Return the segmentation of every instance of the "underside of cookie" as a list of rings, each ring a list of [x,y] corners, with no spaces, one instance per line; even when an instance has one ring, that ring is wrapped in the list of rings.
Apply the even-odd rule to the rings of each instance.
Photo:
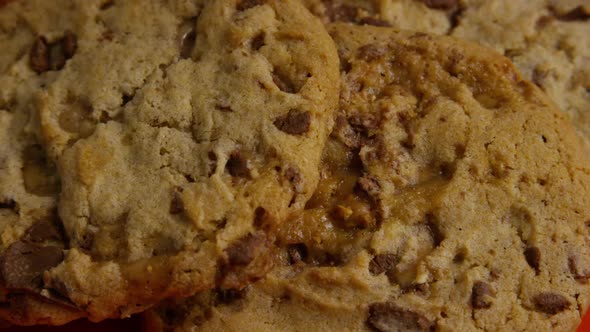
[[[183,302],[166,304],[146,315],[156,330],[194,331],[199,330],[321,331],[366,330],[388,331],[555,330],[575,330],[590,303],[590,246],[588,242],[590,209],[590,164],[570,123],[535,85],[523,79],[510,61],[493,51],[463,41],[421,33],[399,32],[383,28],[335,24],[328,27],[339,49],[342,75],[340,105],[335,128],[323,152],[320,184],[304,210],[291,215],[287,222],[280,224],[277,239],[282,248],[276,257],[278,263],[265,278],[239,292],[223,289],[203,293]]]
[[[9,5],[16,26],[23,20],[33,27],[22,47],[25,52],[13,55],[22,72],[43,82],[29,95],[27,127],[38,135],[43,146],[40,152],[50,165],[56,165],[57,190],[51,192],[58,209],[49,215],[21,225],[18,215],[8,221],[0,268],[7,305],[0,310],[5,319],[19,324],[64,323],[67,319],[41,317],[34,308],[46,307],[48,312],[57,306],[96,321],[111,317],[124,317],[144,309],[165,298],[187,296],[215,286],[238,289],[263,276],[271,266],[272,249],[277,227],[292,210],[301,209],[316,188],[321,151],[333,123],[333,114],[338,98],[338,60],[334,44],[320,23],[296,1],[83,1],[62,3],[62,13],[54,9],[60,4],[43,2]],[[52,20],[67,24],[44,31]],[[18,75],[7,75],[7,85],[18,81]]]

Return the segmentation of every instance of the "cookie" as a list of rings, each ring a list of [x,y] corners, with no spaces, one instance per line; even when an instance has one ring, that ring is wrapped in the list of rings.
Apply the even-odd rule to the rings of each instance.
[[[90,320],[129,316],[167,297],[182,297],[219,285],[229,289],[241,289],[253,279],[260,278],[270,267],[270,255],[276,228],[290,211],[301,209],[312,194],[319,178],[317,171],[322,150],[333,122],[333,114],[338,98],[338,60],[334,44],[320,22],[296,1],[79,1],[60,4],[44,2],[7,5],[16,17],[30,15],[32,22],[59,22],[64,25],[40,25],[23,44],[26,51],[17,54],[27,74],[45,82],[40,90],[33,91],[32,128],[39,135],[48,161],[56,164],[59,177],[58,211],[50,225],[63,230],[63,237],[40,236],[39,243],[51,248],[52,262],[23,271],[13,268],[25,259],[23,246],[31,241],[25,236],[8,241],[2,257],[4,285],[8,292],[24,293],[82,311]],[[10,307],[6,309],[7,319],[20,324],[35,324],[35,318]],[[35,280],[36,285],[18,283],[24,273]],[[51,251],[38,250],[26,259],[33,260]]]
[[[540,87],[558,106],[565,113],[577,129],[586,146],[587,153],[590,153],[590,101],[588,73],[590,66],[590,22],[590,8],[587,1],[581,0],[560,1],[550,0],[521,1],[443,0],[366,0],[362,1],[342,0],[302,0],[310,10],[325,22],[347,22],[364,25],[388,25],[396,28],[440,34],[446,34],[476,42],[494,49],[511,59],[526,78]]]
[[[0,55],[0,251],[7,257],[19,252],[33,252],[30,256],[25,255],[14,261],[12,266],[4,260],[0,264],[0,268],[3,272],[2,294],[0,298],[0,317],[15,323],[30,324],[38,323],[53,324],[62,324],[83,315],[77,309],[54,302],[48,302],[41,296],[30,295],[21,287],[25,284],[39,292],[42,271],[38,269],[58,262],[64,245],[54,239],[63,235],[60,227],[53,227],[53,222],[56,218],[57,199],[60,189],[60,181],[55,163],[47,157],[38,134],[35,130],[34,95],[53,79],[52,75],[38,76],[30,67],[28,50],[35,40],[35,31],[41,30],[50,32],[52,28],[64,29],[62,22],[51,22],[38,19],[38,12],[30,11],[29,5],[35,4],[22,2],[19,6],[9,6],[0,10],[0,48],[3,50]],[[11,280],[4,272],[8,269],[30,270]],[[33,225],[48,226],[47,238],[38,232],[40,228]],[[6,290],[7,282],[16,282],[16,289]]]
[[[510,61],[490,49],[452,38],[417,32],[399,32],[385,28],[337,24],[328,26],[339,50],[342,73],[340,104],[335,129],[323,153],[320,184],[304,210],[295,213],[279,227],[277,242],[281,245],[273,270],[263,279],[240,292],[221,288],[179,303],[169,303],[145,315],[154,330],[196,331],[237,330],[274,331],[434,331],[514,330],[527,331],[574,331],[590,303],[590,246],[588,242],[590,209],[590,161],[586,158],[574,130],[565,117],[538,87],[523,78]]]

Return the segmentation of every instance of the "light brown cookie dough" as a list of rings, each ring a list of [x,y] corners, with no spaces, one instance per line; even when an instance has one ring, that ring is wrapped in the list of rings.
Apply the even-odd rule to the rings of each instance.
[[[509,60],[489,49],[455,39],[417,32],[398,32],[384,28],[335,24],[328,27],[338,46],[342,70],[340,108],[334,132],[323,153],[320,184],[305,209],[280,226],[278,240],[283,250],[277,254],[277,266],[263,279],[240,292],[222,289],[202,293],[186,302],[165,304],[146,316],[153,330],[196,331],[364,331],[574,331],[590,303],[590,245],[588,241],[590,213],[590,163],[565,115],[532,83],[524,79]]]
[[[585,0],[544,0],[522,1],[485,0],[302,0],[310,10],[325,22],[349,22],[362,25],[386,25],[394,28],[449,35],[477,42],[485,46],[492,47],[512,60],[527,79],[534,82],[546,92],[568,116],[585,142],[587,153],[590,154],[590,86],[588,69],[590,65],[590,4]]]
[[[82,1],[14,3],[2,10],[16,27],[4,37],[8,45],[22,44],[22,51],[1,58],[0,66],[16,57],[25,74],[43,82],[41,90],[24,91],[32,102],[30,127],[40,135],[50,163],[55,161],[60,179],[58,217],[48,218],[60,236],[30,238],[24,230],[5,243],[1,269],[7,293],[32,293],[31,298],[39,297],[82,311],[94,322],[109,317],[124,317],[144,309],[168,296],[186,296],[217,285],[240,289],[251,280],[263,276],[269,268],[275,229],[290,211],[301,209],[316,187],[320,154],[332,125],[338,93],[338,62],[335,47],[321,23],[296,1]],[[20,324],[45,322],[15,304],[3,309],[7,320]],[[17,270],[25,258],[42,260],[43,264],[29,264],[27,269]],[[23,276],[34,278],[36,284],[20,283]],[[28,253],[26,245],[47,249]],[[31,28],[26,40],[15,35]]]
[[[59,20],[51,22],[42,18],[32,9],[38,5],[34,0],[0,9],[0,95],[0,251],[5,258],[20,256],[10,264],[4,259],[0,262],[3,278],[0,300],[0,317],[13,323],[30,324],[38,323],[61,324],[83,315],[78,310],[54,301],[47,301],[43,296],[30,296],[31,291],[40,293],[43,269],[59,264],[62,256],[63,243],[56,243],[55,239],[63,236],[61,228],[52,226],[57,219],[56,207],[60,184],[55,163],[48,159],[35,128],[36,119],[34,95],[55,78],[53,72],[40,77],[31,68],[29,50],[39,30],[51,33],[68,29],[71,22]],[[81,11],[72,10],[67,14],[80,17],[84,16]],[[38,234],[39,226],[46,226],[46,235]],[[47,13],[57,17],[57,11],[47,7]],[[20,270],[11,276],[4,274],[8,270]],[[14,288],[9,291],[5,288],[11,283]]]

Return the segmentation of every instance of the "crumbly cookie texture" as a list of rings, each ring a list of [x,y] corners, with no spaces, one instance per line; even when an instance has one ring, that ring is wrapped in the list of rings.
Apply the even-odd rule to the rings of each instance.
[[[315,14],[325,22],[348,22],[364,25],[386,25],[401,29],[449,35],[477,42],[485,46],[492,47],[512,60],[527,79],[533,82],[546,92],[568,116],[582,137],[586,146],[586,152],[590,153],[590,49],[590,6],[586,0],[543,0],[521,1],[489,0],[301,0]]]
[[[60,227],[53,227],[52,220],[56,219],[57,196],[60,189],[60,181],[55,163],[47,157],[36,129],[35,100],[34,95],[56,78],[56,71],[41,76],[31,69],[29,51],[40,31],[50,34],[69,29],[77,17],[84,17],[82,10],[60,11],[50,6],[42,14],[54,17],[69,15],[67,20],[50,21],[34,9],[46,1],[23,1],[0,10],[0,94],[0,250],[3,254],[1,265],[3,279],[0,300],[0,318],[14,323],[33,324],[61,324],[84,315],[78,310],[53,301],[49,302],[39,295],[31,295],[25,288],[34,289],[35,294],[41,291],[41,269],[57,264],[62,258],[63,243],[54,240],[63,236]],[[27,272],[12,274],[15,278],[5,275],[8,257],[16,258],[13,265]],[[39,236],[34,225],[47,228],[46,236]],[[15,282],[18,289],[6,290],[9,282]],[[27,253],[32,253],[38,260],[31,260]]]
[[[34,88],[22,87],[24,98],[30,99],[23,121],[39,136],[44,148],[39,153],[49,165],[57,165],[59,192],[58,213],[25,225],[14,210],[5,224],[21,232],[4,241],[1,270],[6,291],[81,310],[92,320],[131,315],[169,296],[182,297],[219,285],[229,289],[240,289],[252,279],[262,277],[270,267],[270,255],[276,228],[292,210],[301,209],[316,188],[321,152],[333,122],[333,113],[338,100],[338,58],[334,44],[320,22],[296,1],[228,1],[79,1],[58,3],[43,1],[9,4],[1,13],[9,25],[1,40],[20,49],[0,58],[2,70],[13,61],[20,64],[19,73],[39,82]],[[3,309],[7,319],[23,325],[45,322],[16,306]],[[2,123],[11,128],[15,112],[2,112]],[[6,74],[7,84],[16,84],[14,78]],[[55,206],[55,194],[48,201]]]
[[[277,266],[262,280],[241,291],[222,289],[203,293],[183,303],[172,303],[148,314],[152,328],[182,331],[311,331],[435,331],[574,331],[590,303],[590,246],[588,242],[590,209],[590,163],[565,115],[532,83],[524,79],[509,60],[489,49],[455,39],[418,32],[398,32],[384,28],[335,24],[328,27],[338,47],[342,70],[340,104],[335,129],[323,153],[320,184],[305,208],[279,227],[278,241],[284,249],[277,254]]]

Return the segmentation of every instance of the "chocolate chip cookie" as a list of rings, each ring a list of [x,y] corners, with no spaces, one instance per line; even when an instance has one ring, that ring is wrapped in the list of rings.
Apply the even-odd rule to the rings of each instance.
[[[60,301],[46,301],[50,294],[42,295],[42,271],[58,264],[63,257],[63,231],[57,216],[57,199],[60,189],[60,180],[55,163],[47,157],[37,130],[38,118],[35,114],[35,94],[55,78],[55,71],[46,75],[38,75],[31,67],[30,50],[39,31],[49,34],[67,30],[75,21],[68,22],[60,20],[52,22],[40,16],[40,12],[30,9],[38,5],[32,1],[0,9],[0,97],[0,251],[2,255],[0,270],[2,277],[2,294],[0,298],[0,317],[15,323],[30,324],[37,323],[60,324],[82,316],[81,312],[69,305],[63,306]],[[69,14],[82,15],[82,12],[73,10]]]
[[[20,294],[61,306],[95,321],[110,317],[126,317],[168,297],[182,297],[216,286],[237,290],[268,272],[276,228],[291,211],[301,209],[312,194],[320,177],[317,172],[322,149],[333,123],[333,114],[338,98],[338,59],[334,44],[320,22],[296,1],[261,0],[177,1],[97,1],[37,1],[11,3],[1,12],[13,26],[2,30],[3,38],[11,51],[0,58],[4,74],[6,63],[17,62],[19,73],[38,83],[33,90],[28,82],[14,99],[19,103],[28,100],[28,123],[40,146],[34,145],[30,164],[47,173],[35,174],[32,180],[43,182],[36,187],[51,193],[46,202],[53,214],[35,221],[19,221],[17,198],[10,187],[2,204],[10,228],[21,227],[3,242],[2,266],[3,286],[8,294]],[[15,304],[1,308],[5,319],[20,324],[59,323],[64,320],[44,320]],[[15,128],[15,111],[2,112],[3,125]],[[1,78],[11,82],[18,80],[9,73]],[[4,140],[15,138],[2,132]],[[11,150],[5,155],[23,155]]]
[[[333,24],[328,28],[339,49],[342,76],[340,105],[335,128],[323,153],[320,184],[304,210],[292,214],[287,222],[280,225],[277,241],[282,248],[276,257],[277,265],[266,277],[241,291],[219,288],[180,303],[167,303],[147,316],[153,328],[181,331],[244,330],[269,331],[435,331],[517,330],[522,331],[574,331],[590,303],[590,246],[588,242],[590,213],[590,163],[570,123],[538,87],[523,78],[510,61],[494,51],[456,39],[417,32],[398,32],[386,28]]]
[[[590,153],[590,86],[588,69],[590,65],[590,6],[586,0],[559,1],[555,0],[517,1],[491,0],[302,0],[308,8],[325,22],[347,22],[364,25],[390,26],[401,29],[449,35],[473,41],[493,48],[512,60],[524,76],[542,89],[570,119],[585,142],[587,153]]]

